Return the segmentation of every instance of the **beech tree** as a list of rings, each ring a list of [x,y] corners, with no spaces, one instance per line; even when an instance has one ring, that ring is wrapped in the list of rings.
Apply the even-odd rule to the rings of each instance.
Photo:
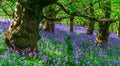
[[[13,19],[9,29],[5,34],[6,38],[5,36],[5,41],[8,47],[18,51],[21,52],[27,48],[30,48],[30,51],[27,53],[31,52],[35,52],[37,49],[37,43],[40,38],[39,33],[39,29],[38,27],[40,22],[43,18],[43,17],[46,19],[53,21],[59,20],[67,18],[71,18],[71,23],[74,23],[72,22],[75,16],[82,17],[88,19],[95,20],[93,21],[98,21],[99,23],[99,27],[97,35],[95,42],[97,45],[102,43],[102,45],[106,46],[108,41],[109,29],[108,31],[109,27],[109,24],[110,26],[111,22],[116,21],[116,19],[110,19],[110,13],[107,11],[112,11],[111,10],[110,2],[107,2],[104,8],[106,8],[103,10],[107,10],[105,11],[106,13],[105,18],[97,18],[95,17],[78,10],[79,11],[75,11],[72,7],[71,9],[68,8],[63,4],[59,2],[56,2],[56,0],[38,0],[40,1],[36,0],[34,1],[24,0],[18,0],[16,3],[16,7],[14,13]],[[57,5],[65,11],[65,13],[69,14],[69,16],[61,17],[62,18],[57,18],[51,17],[51,12],[49,17],[48,13],[46,16],[47,17],[43,16],[43,12],[42,11],[44,7],[50,4],[54,3],[55,1]],[[73,31],[71,28],[71,32]],[[73,26],[73,24],[70,25]]]
[[[94,29],[94,25],[95,21],[93,19],[89,19],[88,27],[87,32],[87,34],[93,34]],[[93,4],[94,3],[90,2],[90,13],[92,17],[94,14],[94,9]]]
[[[120,37],[120,22],[118,22],[118,25],[117,30],[118,28],[117,32],[117,36]]]
[[[23,52],[21,51],[27,49],[25,48],[30,48],[30,51],[27,51],[29,52],[25,54],[28,54],[30,52],[35,52],[37,49],[37,43],[40,38],[39,33],[39,27],[38,29],[40,21],[43,19],[43,13],[42,11],[44,7],[57,1],[58,0],[17,0],[16,5],[14,12],[14,14],[12,22],[9,28],[5,34],[5,41],[8,47],[14,49],[14,50],[18,50],[19,52]]]
[[[112,23],[109,21],[105,21],[107,22],[102,21],[104,22],[99,22],[99,26],[96,38],[95,42],[98,46],[99,45],[103,47],[106,47],[108,45],[108,41],[109,31],[109,25]],[[111,12],[110,14],[111,8],[111,1],[105,1],[105,6],[103,7],[105,11],[105,18],[110,18],[110,16]]]
[[[55,21],[49,20],[45,18],[43,21],[43,30],[50,32],[52,32],[53,34],[55,27]],[[44,12],[45,16],[49,17],[56,18],[56,16],[58,12],[58,11],[55,10],[55,5],[53,6],[54,5],[50,5],[44,9]]]
[[[74,17],[72,15],[70,18],[70,32],[73,32],[74,28],[73,30],[74,24]]]

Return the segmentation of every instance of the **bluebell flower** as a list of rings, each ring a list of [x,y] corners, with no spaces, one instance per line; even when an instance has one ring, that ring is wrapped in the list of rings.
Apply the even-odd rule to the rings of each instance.
[[[81,63],[76,59],[75,62],[77,65]]]

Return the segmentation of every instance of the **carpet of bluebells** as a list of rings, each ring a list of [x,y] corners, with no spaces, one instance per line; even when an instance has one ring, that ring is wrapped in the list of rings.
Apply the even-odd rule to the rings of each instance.
[[[72,33],[69,32],[69,27],[68,25],[60,24],[56,24],[55,28],[55,32],[53,33],[46,32],[44,31],[40,31],[40,33],[42,36],[42,37],[38,42],[38,49],[39,47],[38,55],[33,56],[35,57],[28,56],[30,57],[26,57],[16,54],[18,53],[13,53],[8,51],[4,41],[4,33],[8,28],[10,24],[10,20],[6,20],[0,19],[0,66],[120,66],[120,38],[118,38],[114,32],[109,35],[109,42],[108,48],[103,48],[97,47],[94,43],[94,41],[96,36],[97,30],[94,30],[94,31],[93,35],[88,35],[86,34],[87,28],[78,26],[74,26],[74,32]]]

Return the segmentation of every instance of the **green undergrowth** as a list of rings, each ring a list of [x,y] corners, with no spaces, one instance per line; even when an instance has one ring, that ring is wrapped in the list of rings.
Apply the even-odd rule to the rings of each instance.
[[[4,40],[1,40],[0,38],[0,54],[1,54],[5,53],[6,49],[6,46]]]
[[[51,39],[47,38],[43,38],[38,42],[39,54],[38,56],[34,57],[27,57],[15,55],[15,54],[10,52],[6,52],[6,46],[3,40],[1,38],[0,43],[0,66],[56,66],[54,65],[63,66],[91,66],[89,65],[95,66],[99,66],[97,65],[104,66],[111,66],[109,65],[115,66],[119,66],[119,64],[113,63],[113,61],[116,62],[120,62],[120,55],[117,50],[120,50],[120,48],[116,48],[112,50],[112,47],[110,50],[106,50],[101,48],[95,47],[95,48],[91,46],[84,45],[88,49],[82,49],[80,48],[76,51],[74,50],[75,46],[71,46],[67,45],[71,43],[71,40],[69,35],[67,35],[67,40],[66,38],[65,42],[58,41],[53,39],[53,38]],[[80,53],[83,52],[78,58],[75,57],[77,56],[76,52]],[[98,54],[102,52],[104,54]],[[77,61],[79,61],[78,65],[77,62]],[[88,44],[87,41],[86,44]],[[78,37],[81,38],[83,37]],[[74,54],[75,56],[73,56]],[[70,50],[72,51],[69,51]]]

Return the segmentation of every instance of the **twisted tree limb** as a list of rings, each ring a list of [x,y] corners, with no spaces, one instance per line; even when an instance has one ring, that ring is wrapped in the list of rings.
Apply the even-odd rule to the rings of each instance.
[[[51,21],[61,21],[63,19],[70,18],[72,16],[66,16],[57,18],[44,16],[45,19],[47,19]]]
[[[66,13],[70,15],[75,16],[83,17],[87,19],[93,19],[94,21],[103,22],[108,22],[112,23],[118,21],[120,21],[120,20],[116,18],[117,19],[104,18],[99,18],[93,17],[89,15],[84,13],[83,15],[82,12],[82,11],[75,12],[72,14],[68,13],[70,12],[69,8],[68,10],[65,5],[57,1],[56,4],[62,8]]]

